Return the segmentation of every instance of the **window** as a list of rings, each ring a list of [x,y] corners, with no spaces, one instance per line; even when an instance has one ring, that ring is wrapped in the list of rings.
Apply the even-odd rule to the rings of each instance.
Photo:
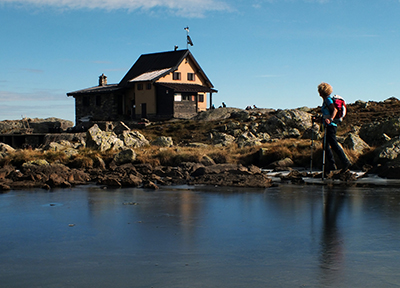
[[[138,91],[139,90],[143,90],[143,84],[142,83],[138,83],[137,86]]]
[[[151,90],[152,86],[152,84],[151,83],[147,83],[146,86],[146,88],[147,90]]]
[[[173,72],[173,80],[181,80],[181,73],[179,72]]]
[[[182,98],[183,101],[191,101],[191,95],[183,95]]]
[[[193,73],[187,73],[187,80],[190,81],[195,81],[195,74]]]
[[[182,95],[178,93],[174,95],[174,101],[178,102],[181,101],[182,101]]]
[[[198,97],[198,102],[204,102],[204,94],[199,94]]]

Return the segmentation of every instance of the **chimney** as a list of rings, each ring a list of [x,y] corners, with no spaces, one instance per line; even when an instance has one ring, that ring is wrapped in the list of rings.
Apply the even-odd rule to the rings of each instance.
[[[99,86],[106,86],[107,84],[107,76],[104,75],[104,73],[100,76],[99,77]]]

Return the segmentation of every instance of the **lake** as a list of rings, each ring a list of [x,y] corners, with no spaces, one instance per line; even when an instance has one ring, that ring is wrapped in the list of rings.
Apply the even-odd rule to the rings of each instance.
[[[255,189],[190,186],[165,187],[156,191],[137,189],[103,189],[94,185],[49,191],[42,190],[12,191],[0,195],[0,287],[373,287],[400,287],[400,189],[385,187],[366,188],[354,187],[331,187],[316,185],[285,185],[265,189]]]

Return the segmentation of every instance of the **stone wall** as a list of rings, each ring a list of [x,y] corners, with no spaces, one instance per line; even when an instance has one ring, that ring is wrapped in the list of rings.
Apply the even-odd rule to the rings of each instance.
[[[178,102],[175,102],[174,105],[174,117],[176,118],[185,119],[189,119],[193,117],[197,114],[197,111],[196,102],[188,101],[182,101]]]

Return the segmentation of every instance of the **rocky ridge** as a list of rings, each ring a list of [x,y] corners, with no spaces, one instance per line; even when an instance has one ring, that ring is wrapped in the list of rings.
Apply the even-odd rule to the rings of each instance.
[[[35,150],[45,153],[60,153],[67,161],[29,160],[12,160],[11,155],[19,151],[6,144],[0,142],[0,190],[40,187],[47,189],[92,183],[105,186],[124,187],[142,187],[156,189],[161,185],[188,184],[201,184],[252,187],[269,187],[273,183],[262,168],[281,170],[292,170],[300,165],[307,169],[311,153],[315,153],[315,167],[319,167],[318,155],[321,154],[320,141],[323,135],[318,126],[311,121],[311,116],[317,113],[318,109],[303,108],[284,110],[260,109],[243,110],[234,108],[219,108],[201,113],[192,120],[179,120],[152,123],[147,127],[139,129],[130,129],[130,124],[116,125],[114,131],[104,131],[95,122],[86,132],[47,134],[43,146]],[[400,108],[400,101],[394,98],[379,102],[367,102],[359,101],[348,105],[348,114],[340,128],[338,139],[352,160],[354,168],[377,174],[381,177],[400,179],[400,117],[396,115]],[[246,149],[252,149],[243,163],[228,163],[224,160],[214,158],[205,153],[195,161],[184,160],[174,165],[162,165],[158,163],[145,163],[137,158],[137,153],[150,147],[158,153],[169,153],[172,148],[177,155],[185,147],[210,150],[214,147]],[[292,155],[283,155],[279,158],[271,157],[271,148],[267,145],[285,143],[290,140],[289,151],[310,142],[318,144],[313,151],[307,147],[308,154],[296,158]],[[291,172],[288,177],[297,183],[302,183],[302,177],[319,177],[315,174]],[[332,177],[345,181],[354,181],[354,176],[346,174]],[[85,159],[79,156],[84,149],[98,152]],[[100,153],[111,153],[105,160]]]

